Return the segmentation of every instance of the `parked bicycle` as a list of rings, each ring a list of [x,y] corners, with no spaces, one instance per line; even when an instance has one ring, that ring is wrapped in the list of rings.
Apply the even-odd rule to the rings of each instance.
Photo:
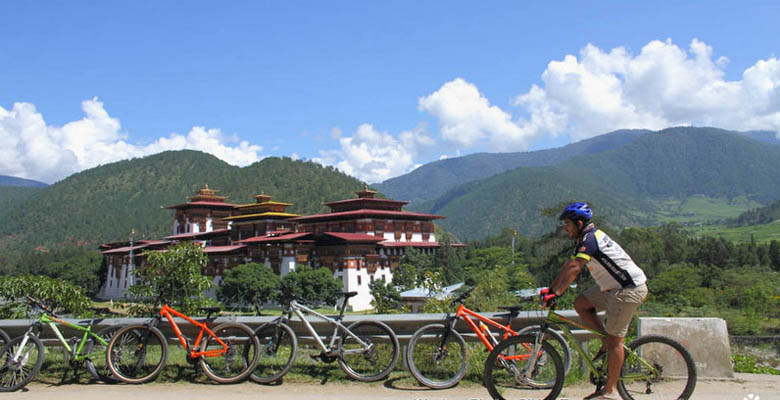
[[[10,341],[10,339],[8,335],[1,329],[0,330],[0,352]]]
[[[556,399],[563,389],[565,375],[560,357],[549,343],[549,326],[554,324],[562,328],[565,337],[572,339],[571,326],[590,331],[600,337],[605,335],[584,325],[566,318],[555,311],[555,304],[551,304],[545,320],[536,334],[515,336],[507,339],[495,347],[486,360],[484,383],[493,399]],[[625,357],[617,387],[621,397],[626,400],[653,399],[688,399],[695,389],[697,372],[693,359],[685,347],[673,339],[660,335],[647,335],[636,338],[625,346]],[[595,358],[583,349],[576,341],[572,341],[575,349],[585,361],[590,373],[590,381],[600,390],[606,382],[606,355],[598,351]],[[552,379],[553,385],[546,385]]]
[[[137,384],[147,382],[157,377],[161,372],[167,361],[168,349],[167,339],[158,328],[162,318],[166,318],[187,354],[187,361],[193,365],[198,364],[207,377],[219,383],[237,383],[247,378],[256,365],[259,357],[259,344],[251,328],[241,323],[224,323],[210,328],[220,310],[218,307],[200,309],[208,313],[205,322],[199,322],[179,312],[164,304],[157,315],[146,323],[127,326],[118,331],[108,344],[107,355],[107,365],[114,376],[124,383]],[[193,340],[184,336],[173,316],[179,317],[199,328],[198,336]]]
[[[348,292],[339,294],[344,299],[337,317],[328,317],[303,304],[305,300],[294,297],[288,288],[282,287],[283,296],[287,299],[283,314],[272,322],[259,326],[254,332],[260,343],[260,361],[250,377],[253,381],[260,383],[271,383],[279,380],[289,371],[295,359],[298,348],[298,338],[288,324],[293,314],[297,315],[321,351],[316,357],[326,363],[337,361],[344,372],[352,378],[361,381],[369,382],[383,379],[392,371],[398,360],[400,346],[396,335],[385,323],[373,320],[361,320],[346,326],[342,323],[348,299],[355,296],[358,292]],[[329,338],[323,339],[305,317],[304,313],[309,314],[333,326],[333,330]]]
[[[466,342],[461,334],[454,329],[459,319],[463,319],[473,331],[489,352],[503,339],[538,329],[536,326],[528,327],[518,332],[511,329],[511,323],[523,306],[502,306],[498,308],[508,311],[506,326],[466,308],[464,302],[475,288],[470,288],[451,302],[452,306],[458,305],[455,315],[447,314],[443,323],[432,324],[421,327],[412,335],[407,348],[407,361],[410,372],[418,382],[432,389],[445,389],[456,385],[466,374],[469,361],[469,354]],[[565,371],[569,371],[570,359],[569,346],[564,338],[554,330],[549,330],[549,340],[554,340],[558,349],[565,355]],[[500,330],[492,333],[491,327]],[[478,319],[477,323],[472,319]]]
[[[82,321],[78,324],[73,324],[62,319],[51,309],[42,302],[28,296],[27,301],[40,315],[37,321],[32,324],[23,335],[9,341],[0,354],[0,392],[8,392],[17,390],[25,386],[37,376],[43,363],[45,355],[45,348],[39,336],[45,324],[50,327],[63,347],[64,358],[75,372],[85,366],[94,379],[110,383],[115,382],[104,363],[106,347],[111,336],[116,332],[117,328],[113,327],[106,328],[96,333],[91,329],[103,319],[98,318]],[[65,339],[57,324],[82,332],[81,338],[74,338],[69,341]],[[3,341],[8,339],[4,332]]]

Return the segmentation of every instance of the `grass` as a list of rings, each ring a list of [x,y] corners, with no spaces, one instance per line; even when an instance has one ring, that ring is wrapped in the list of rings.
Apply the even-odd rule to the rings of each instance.
[[[724,225],[705,225],[691,228],[690,230],[698,236],[704,236],[719,237],[732,242],[749,242],[754,241],[760,243],[770,242],[773,240],[780,240],[780,221],[774,221],[774,222],[766,224],[737,227],[728,227]]]
[[[659,209],[656,215],[660,223],[677,222],[682,224],[703,223],[738,217],[742,213],[762,206],[761,204],[743,197],[738,197],[730,199],[726,198],[712,198],[704,196],[692,196],[684,200],[670,199],[661,201],[656,203]]]

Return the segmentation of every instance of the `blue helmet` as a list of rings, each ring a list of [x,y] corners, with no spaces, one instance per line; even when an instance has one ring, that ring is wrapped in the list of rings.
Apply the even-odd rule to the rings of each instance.
[[[558,220],[569,219],[573,221],[581,220],[588,223],[592,218],[593,214],[588,204],[580,202],[576,202],[569,205],[564,209]]]

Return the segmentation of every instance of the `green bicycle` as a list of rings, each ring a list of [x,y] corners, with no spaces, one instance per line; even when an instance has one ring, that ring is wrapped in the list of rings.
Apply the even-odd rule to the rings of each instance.
[[[105,350],[111,337],[119,327],[112,327],[106,328],[96,333],[92,331],[93,326],[103,319],[98,318],[85,321],[86,325],[73,324],[60,318],[50,309],[38,300],[28,297],[28,303],[35,306],[41,311],[41,315],[27,330],[24,334],[8,342],[0,355],[0,392],[9,392],[17,390],[25,386],[37,376],[43,363],[45,352],[44,346],[39,336],[46,324],[50,327],[63,347],[66,358],[71,368],[75,371],[84,365],[94,379],[109,383],[115,382],[110,373],[105,362]],[[64,337],[57,324],[83,332],[81,339],[74,338],[70,343]]]
[[[551,324],[560,327],[566,337],[585,362],[590,372],[590,379],[599,391],[606,383],[606,355],[598,353],[593,359],[573,337],[569,327],[573,326],[590,331],[600,337],[604,335],[555,312],[555,304],[551,304],[545,320],[535,333],[510,337],[497,345],[486,360],[484,382],[493,399],[556,399],[563,389],[565,374],[560,357],[548,341],[548,334]],[[690,354],[682,344],[668,337],[660,335],[643,335],[624,345],[625,357],[617,387],[620,396],[625,400],[664,399],[688,399],[694,391],[697,378],[696,366]],[[546,384],[552,380],[552,385]]]

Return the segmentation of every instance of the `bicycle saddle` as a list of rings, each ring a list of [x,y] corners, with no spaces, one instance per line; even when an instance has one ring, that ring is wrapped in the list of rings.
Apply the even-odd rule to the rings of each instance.
[[[524,306],[520,305],[513,305],[511,306],[499,306],[498,308],[500,309],[509,311],[515,313],[523,309]]]
[[[341,295],[342,296],[346,299],[348,299],[357,295],[359,293],[355,291],[350,291],[352,292],[342,292]]]

